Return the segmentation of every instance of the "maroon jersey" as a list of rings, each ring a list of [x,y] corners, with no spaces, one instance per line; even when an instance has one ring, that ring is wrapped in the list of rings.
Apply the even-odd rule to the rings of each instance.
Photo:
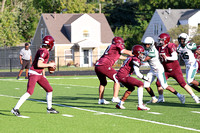
[[[171,71],[176,69],[180,66],[178,60],[172,61],[168,61],[170,60],[165,61],[162,56],[162,54],[164,54],[169,57],[169,56],[173,56],[171,55],[175,50],[176,52],[177,46],[173,43],[169,43],[168,45],[164,47],[160,46],[157,47],[157,48],[159,52],[159,54],[160,60],[166,72],[167,71]]]
[[[124,62],[122,66],[118,72],[117,75],[121,77],[126,77],[128,74],[128,76],[133,73],[134,69],[133,66],[136,65],[139,67],[141,64],[140,60],[136,57],[134,56],[129,56]]]
[[[194,55],[197,61],[198,65],[198,70],[200,70],[200,55],[194,52]],[[200,45],[196,47],[198,48],[196,50],[200,51]]]
[[[38,62],[38,60],[42,60],[44,62],[42,63],[47,63],[49,58],[49,51],[45,48],[40,48],[37,52],[35,56],[34,60],[30,69],[37,72],[37,73],[41,74],[44,68],[40,68],[37,66]]]
[[[104,65],[113,66],[116,61],[118,60],[121,55],[121,51],[125,48],[124,44],[112,44],[108,46],[104,53],[101,57],[97,62],[96,65]]]

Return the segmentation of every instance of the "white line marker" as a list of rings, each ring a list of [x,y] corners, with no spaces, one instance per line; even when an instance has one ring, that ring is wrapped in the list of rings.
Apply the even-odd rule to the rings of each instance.
[[[70,117],[75,117],[73,115],[63,114],[61,115],[63,116]]]
[[[21,115],[22,116],[18,116],[16,117],[27,118],[31,118],[29,116],[25,116]]]
[[[67,107],[79,110],[87,111],[90,112],[99,113],[112,116],[123,118],[128,119],[136,120],[146,122],[152,123],[160,125],[171,126],[169,127],[174,127],[187,130],[200,132],[200,130],[192,128],[180,126],[178,125],[169,124],[155,121],[143,119],[132,117],[131,117],[120,115],[115,114],[111,113],[107,113],[93,110],[86,109],[77,107],[70,106],[66,105],[53,103],[53,105],[55,105],[63,107]],[[28,99],[28,100],[42,102],[42,103],[46,103],[45,101],[32,99]],[[14,96],[3,95],[0,94],[0,96],[9,97],[18,98]]]
[[[19,90],[21,88],[16,88],[14,89]]]
[[[192,113],[196,113],[200,114],[200,112],[196,111],[191,111]]]
[[[160,115],[162,113],[154,112],[146,112],[152,114]]]

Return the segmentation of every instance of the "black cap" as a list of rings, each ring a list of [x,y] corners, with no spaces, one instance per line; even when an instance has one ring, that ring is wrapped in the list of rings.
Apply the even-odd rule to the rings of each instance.
[[[25,46],[29,46],[29,43],[25,43]]]

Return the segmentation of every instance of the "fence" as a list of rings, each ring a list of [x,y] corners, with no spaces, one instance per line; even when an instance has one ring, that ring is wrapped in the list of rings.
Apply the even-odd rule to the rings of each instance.
[[[93,70],[93,68],[92,68],[94,65],[96,60],[92,62],[91,63],[90,65],[89,63],[84,65],[84,67],[80,67],[80,64],[75,62],[74,60],[75,58],[79,58],[80,60],[80,56],[76,56],[71,60],[65,58],[67,57],[61,56],[53,57],[53,56],[49,59],[52,60],[56,60],[57,66],[57,71],[74,70],[91,70],[89,69]],[[13,72],[13,70],[17,69],[17,70],[21,68],[21,66],[19,58],[20,57],[16,58],[11,58],[9,57],[5,58],[1,58],[0,56],[0,70],[2,70],[6,69],[8,71]],[[115,63],[114,68],[116,69],[120,68],[123,62],[123,60],[117,60],[119,61]],[[97,59],[97,56],[92,56],[88,58],[94,59]],[[181,65],[184,65],[183,61],[179,58],[181,60],[179,61]],[[87,63],[87,60],[84,61],[82,61]],[[146,62],[145,65],[146,67]]]

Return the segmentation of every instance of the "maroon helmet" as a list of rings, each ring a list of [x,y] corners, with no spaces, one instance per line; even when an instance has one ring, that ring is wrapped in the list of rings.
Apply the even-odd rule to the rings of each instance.
[[[119,44],[117,43],[121,44],[124,44],[124,40],[120,37],[114,37],[112,40],[112,44]]]
[[[141,55],[141,53],[144,54],[144,47],[140,45],[134,45],[132,49],[132,54],[136,56],[137,58],[142,59],[144,59],[142,58],[145,56]]]
[[[160,33],[158,40],[159,42],[157,42],[161,45],[168,44],[170,41],[170,36],[166,33],[162,33],[161,35]],[[161,42],[159,41],[163,41],[163,43],[159,43]]]
[[[53,49],[54,45],[54,40],[52,36],[48,35],[44,37],[42,41],[42,45],[50,46],[48,47],[50,48],[49,51],[51,51]]]

